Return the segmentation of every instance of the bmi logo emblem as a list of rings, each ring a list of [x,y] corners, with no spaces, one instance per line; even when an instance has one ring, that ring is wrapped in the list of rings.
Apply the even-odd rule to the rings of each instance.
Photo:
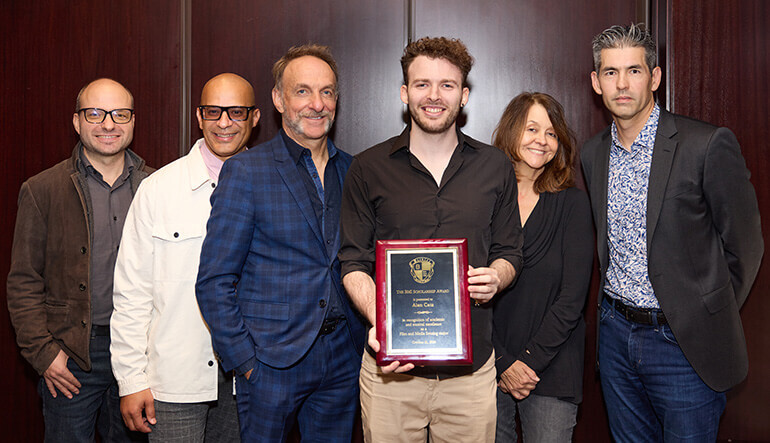
[[[431,279],[434,273],[434,261],[427,257],[416,257],[409,262],[410,272],[415,282],[422,284],[428,283]]]

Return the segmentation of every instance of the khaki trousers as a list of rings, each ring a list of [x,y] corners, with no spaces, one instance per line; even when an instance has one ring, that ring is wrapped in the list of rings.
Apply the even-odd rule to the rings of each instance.
[[[496,425],[496,373],[494,363],[494,352],[482,367],[468,375],[440,380],[430,379],[403,374],[383,374],[373,357],[364,352],[360,377],[362,420],[365,441],[369,443],[388,442],[426,442],[430,437],[430,442],[463,442],[481,443],[494,442]]]

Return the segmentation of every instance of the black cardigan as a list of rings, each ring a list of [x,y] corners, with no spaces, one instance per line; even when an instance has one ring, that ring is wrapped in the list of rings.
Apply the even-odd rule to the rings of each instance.
[[[524,227],[524,266],[513,286],[495,297],[493,342],[495,347],[497,372],[501,374],[517,360],[521,360],[537,373],[541,380],[532,392],[537,395],[552,396],[576,403],[582,401],[582,380],[584,360],[585,325],[582,313],[589,289],[593,260],[593,241],[590,207],[586,193],[576,188],[570,188],[556,193],[542,193]]]

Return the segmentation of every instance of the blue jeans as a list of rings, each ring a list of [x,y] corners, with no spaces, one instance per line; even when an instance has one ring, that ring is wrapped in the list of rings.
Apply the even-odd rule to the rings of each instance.
[[[515,443],[518,438],[516,430],[516,416],[518,412],[522,427],[523,441],[527,443],[551,443],[570,442],[576,422],[578,405],[555,397],[543,396],[532,394],[520,401],[515,400],[511,394],[505,393],[498,388],[497,393],[497,414],[496,443]]]
[[[299,423],[299,428],[303,442],[350,442],[359,403],[359,389],[358,380],[362,357],[355,350],[346,322],[342,321],[332,333],[318,336],[306,355],[289,368],[273,368],[258,361],[248,380],[242,375],[236,376],[237,398],[242,442],[274,442],[285,441],[295,422]]]
[[[174,403],[155,400],[154,404],[155,408],[157,423],[151,426],[152,432],[147,435],[150,442],[169,443],[237,443],[241,442],[236,404],[233,394],[233,378],[231,374],[226,374],[220,366],[218,373],[218,397],[216,401],[195,403]]]
[[[600,324],[598,356],[602,389],[608,412],[610,429],[614,438],[618,443],[631,442],[716,442],[720,418],[726,403],[726,395],[711,389],[701,380],[685,357],[668,325],[643,325],[628,321],[615,310],[610,302],[605,297],[600,308],[599,317]]]
[[[92,369],[87,372],[79,368],[72,359],[68,359],[67,367],[81,384],[80,392],[69,399],[59,392],[56,398],[52,397],[42,377],[38,389],[42,399],[46,443],[55,443],[94,442],[97,428],[103,442],[113,442],[147,441],[142,433],[130,432],[124,424],[120,413],[118,387],[112,373],[109,348],[110,344],[110,335],[98,335],[92,333],[89,348]]]

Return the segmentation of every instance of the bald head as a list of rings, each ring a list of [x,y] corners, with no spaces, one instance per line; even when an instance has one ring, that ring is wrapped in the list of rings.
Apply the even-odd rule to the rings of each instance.
[[[212,78],[205,84],[201,93],[200,105],[196,113],[197,119],[208,149],[219,158],[225,160],[245,149],[251,135],[252,130],[256,125],[260,116],[260,111],[254,107],[255,99],[253,87],[249,82],[240,76],[232,73],[223,73]]]
[[[224,73],[216,76],[207,81],[202,90],[200,102],[201,106],[209,105],[222,106],[227,106],[222,104],[212,102],[212,100],[220,100],[225,95],[229,95],[233,99],[238,100],[240,106],[253,106],[255,103],[255,97],[252,85],[242,77],[233,73]]]
[[[129,107],[133,109],[134,105],[134,99],[130,91],[117,81],[107,78],[99,78],[85,85],[79,92],[76,99],[76,103],[75,112],[76,112],[83,107],[83,96],[94,90],[99,90],[103,88],[111,89],[115,91],[122,90],[128,97],[130,105]]]

